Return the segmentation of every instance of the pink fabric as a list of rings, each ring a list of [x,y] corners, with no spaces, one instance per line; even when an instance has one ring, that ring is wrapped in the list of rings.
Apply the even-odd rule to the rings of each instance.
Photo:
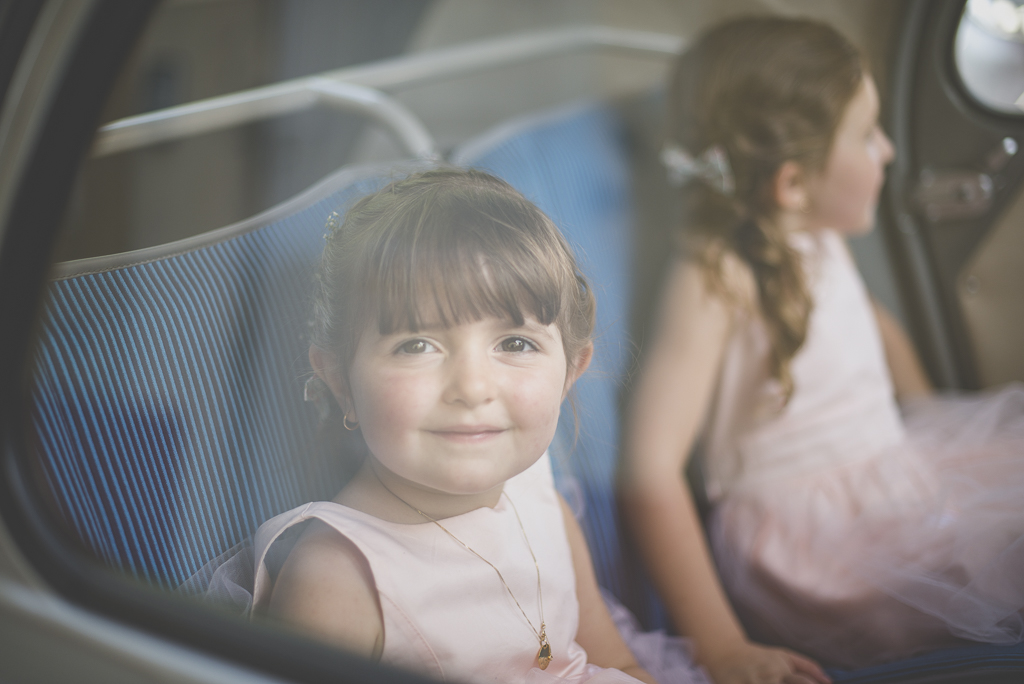
[[[709,493],[716,504],[711,523],[711,541],[723,580],[739,612],[756,637],[790,646],[832,664],[852,667],[892,659],[966,639],[998,643],[1017,643],[1024,635],[1020,611],[1024,603],[1024,390],[1014,385],[994,394],[921,400],[901,411],[895,402],[881,341],[865,289],[840,237],[830,232],[798,237],[815,303],[807,339],[791,366],[796,392],[783,409],[777,384],[767,379],[767,333],[756,315],[740,315],[724,360],[718,391],[705,434],[704,468]]]
[[[629,646],[637,662],[657,681],[662,684],[712,684],[705,670],[694,663],[692,643],[687,639],[669,635],[660,630],[646,632],[642,631],[638,621],[613,595],[602,589],[602,594],[607,608],[621,636]]]
[[[553,482],[548,455],[505,485],[505,494],[494,509],[484,508],[441,521],[445,527],[501,570],[502,575],[535,627],[540,625],[536,569],[509,501],[514,501],[541,571],[544,614],[554,659],[543,673],[535,668],[538,639],[492,568],[471,554],[432,523],[406,525],[387,522],[331,502],[313,502],[283,514],[262,525],[255,539],[257,567],[254,604],[257,608],[269,598],[269,576],[263,560],[274,539],[288,527],[308,518],[318,518],[352,540],[369,562],[381,600],[385,632],[382,662],[423,672],[446,681],[495,682],[637,682],[632,677],[588,665],[586,652],[575,642],[579,615],[572,559]]]

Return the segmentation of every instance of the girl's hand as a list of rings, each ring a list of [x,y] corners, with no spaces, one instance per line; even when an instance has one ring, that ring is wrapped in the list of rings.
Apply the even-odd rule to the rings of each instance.
[[[716,684],[830,684],[831,680],[821,667],[812,660],[784,648],[768,647],[749,642],[744,642],[736,647],[715,655],[715,659],[706,659],[704,664]]]

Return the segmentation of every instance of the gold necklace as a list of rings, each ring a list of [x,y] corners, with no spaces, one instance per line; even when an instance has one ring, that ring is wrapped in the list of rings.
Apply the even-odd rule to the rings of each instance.
[[[502,493],[510,503],[536,568],[539,604],[540,626],[539,630],[535,627],[502,575],[498,568],[446,528],[438,521],[406,501],[386,486],[372,467],[371,469],[382,487],[398,500],[441,529],[452,539],[493,569],[520,611],[538,640],[540,646],[536,656],[540,670],[545,670],[553,659],[552,650],[546,634],[546,627],[544,619],[543,600],[539,565],[514,502],[504,491]]]

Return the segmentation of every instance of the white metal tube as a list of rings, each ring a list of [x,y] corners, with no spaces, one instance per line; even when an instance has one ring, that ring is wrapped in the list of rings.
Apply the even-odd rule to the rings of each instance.
[[[321,95],[327,102],[343,109],[362,111],[386,124],[412,157],[423,159],[440,159],[434,139],[418,119],[406,108],[393,98],[377,90],[364,86],[324,79],[320,79],[310,83],[310,90]]]
[[[102,156],[175,139],[179,139],[310,108],[320,100],[319,95],[302,84],[287,82],[273,86],[240,92],[156,111],[116,121],[99,128],[92,150],[93,156]]]
[[[596,26],[539,31],[480,41],[422,53],[416,53],[365,65],[346,68],[169,108],[119,120],[100,128],[93,150],[95,157],[199,134],[306,109],[322,101],[326,81],[390,90],[413,84],[418,85],[556,55],[563,55],[590,49],[613,49],[644,57],[663,58],[677,53],[683,45],[683,39],[672,35]]]
[[[599,26],[587,26],[535,31],[488,39],[425,52],[409,54],[373,63],[322,73],[322,77],[390,90],[409,85],[417,85],[545,58],[599,48],[614,49],[642,57],[663,59],[680,52],[684,40],[674,35]]]

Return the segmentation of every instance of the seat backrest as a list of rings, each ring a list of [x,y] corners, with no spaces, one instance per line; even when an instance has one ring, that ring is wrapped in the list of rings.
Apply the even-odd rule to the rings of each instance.
[[[167,587],[178,586],[208,562],[248,537],[263,520],[312,498],[330,498],[341,485],[345,469],[316,443],[317,415],[301,398],[308,372],[306,329],[313,268],[322,249],[325,218],[409,168],[364,167],[343,170],[301,196],[250,220],[173,245],[60,266],[49,294],[38,349],[33,398],[34,430],[44,472],[60,509],[83,542],[106,563]],[[619,393],[636,351],[630,341],[635,213],[627,124],[615,106],[597,102],[509,123],[461,147],[452,158],[456,164],[483,168],[509,181],[551,216],[572,245],[598,299],[595,354],[590,371],[576,384],[575,412],[566,405],[553,449],[559,482],[581,484],[584,526],[601,583],[651,623],[661,614],[622,531],[616,508],[614,483],[619,440]]]
[[[46,302],[34,373],[33,430],[43,472],[59,509],[82,542],[106,564],[165,587],[176,587],[206,563],[244,539],[265,519],[313,498],[330,498],[341,486],[340,454],[317,444],[318,417],[314,408],[303,402],[303,385],[308,376],[307,335],[313,272],[323,247],[325,219],[363,195],[375,190],[403,171],[380,167],[345,168],[294,199],[242,223],[173,244],[136,252],[59,265]]]
[[[601,102],[576,105],[551,113],[510,122],[461,147],[452,158],[456,164],[484,169],[508,181],[538,206],[556,223],[574,249],[581,269],[590,282],[597,299],[595,350],[590,368],[575,386],[575,417],[572,405],[564,406],[552,454],[560,489],[573,480],[583,489],[581,522],[588,540],[600,584],[611,591],[650,624],[663,622],[663,613],[641,571],[634,552],[626,547],[615,499],[615,477],[619,447],[619,401],[623,381],[634,360],[636,350],[630,338],[634,251],[637,218],[632,184],[630,138],[626,120],[616,106]]]

